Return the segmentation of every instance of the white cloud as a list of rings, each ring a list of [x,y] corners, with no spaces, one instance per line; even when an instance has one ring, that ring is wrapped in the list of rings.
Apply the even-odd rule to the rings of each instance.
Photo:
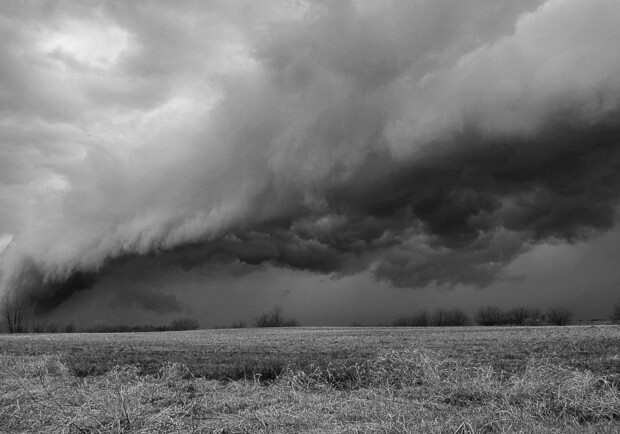
[[[0,254],[2,254],[2,253],[7,246],[9,245],[12,240],[13,237],[10,235],[8,234],[4,234],[0,236]]]
[[[45,12],[25,4],[6,3],[0,18],[0,56],[0,231],[13,240],[4,253],[3,266],[7,271],[27,257],[51,277],[99,267],[107,258],[171,248],[190,241],[214,238],[232,229],[252,227],[274,218],[310,213],[332,215],[330,194],[339,189],[354,192],[361,179],[370,184],[397,169],[403,156],[414,160],[437,143],[445,147],[469,125],[496,136],[532,136],[551,119],[570,110],[578,123],[596,124],[618,108],[620,57],[614,47],[619,37],[620,6],[614,1],[550,1],[536,9],[537,2],[450,1],[299,3],[283,2],[146,3],[46,4]],[[372,166],[378,154],[384,157],[380,165]]]
[[[405,94],[405,113],[403,118],[395,120],[389,136],[393,138],[392,147],[398,155],[406,155],[413,149],[412,144],[437,140],[449,134],[457,134],[468,126],[474,126],[491,135],[534,135],[555,116],[573,115],[577,122],[596,122],[618,109],[620,102],[620,57],[608,51],[620,37],[620,8],[616,2],[604,1],[554,0],[546,3],[533,12],[523,14],[516,22],[514,33],[485,43],[462,55],[454,65],[429,72],[420,81],[413,81]]]
[[[118,26],[105,22],[87,20],[67,20],[55,24],[54,29],[47,29],[41,32],[37,46],[44,55],[63,63],[69,68],[77,68],[81,67],[106,69],[113,66],[119,59],[123,52],[128,48],[130,35]]]

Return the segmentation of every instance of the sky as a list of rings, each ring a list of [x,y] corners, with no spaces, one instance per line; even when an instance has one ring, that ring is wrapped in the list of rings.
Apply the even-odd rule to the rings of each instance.
[[[204,327],[247,321],[276,305],[304,325],[381,324],[422,309],[461,308],[472,314],[480,306],[562,306],[573,310],[577,319],[606,318],[620,295],[620,233],[618,210],[620,195],[620,4],[617,0],[327,1],[57,1],[17,2],[0,0],[0,292],[3,302],[18,299],[34,304],[36,317],[76,323],[165,323],[176,317],[193,317]]]

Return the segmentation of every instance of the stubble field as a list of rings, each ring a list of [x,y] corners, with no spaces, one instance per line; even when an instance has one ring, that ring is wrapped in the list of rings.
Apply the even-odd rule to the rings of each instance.
[[[317,328],[210,330],[166,333],[0,335],[0,432],[215,432],[220,433],[287,432],[477,433],[524,432],[556,433],[565,432],[620,432],[620,328],[615,326],[587,326],[583,327],[463,328]]]

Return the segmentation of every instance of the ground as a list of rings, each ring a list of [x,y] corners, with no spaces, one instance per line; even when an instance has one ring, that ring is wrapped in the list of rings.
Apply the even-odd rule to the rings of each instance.
[[[292,432],[411,432],[418,433],[581,432],[620,432],[620,328],[615,326],[588,326],[584,327],[462,328],[314,328],[217,330],[132,334],[0,335],[1,389],[0,432]]]

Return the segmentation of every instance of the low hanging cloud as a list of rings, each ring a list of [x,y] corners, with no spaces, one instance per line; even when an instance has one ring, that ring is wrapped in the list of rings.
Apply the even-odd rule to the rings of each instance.
[[[620,3],[606,0],[492,1],[396,1],[278,2],[147,3],[120,2],[33,5],[9,2],[2,4],[0,89],[0,247],[3,293],[26,293],[52,308],[75,291],[91,288],[98,273],[113,273],[115,261],[143,255],[158,255],[177,267],[190,268],[211,263],[268,264],[337,275],[372,270],[376,277],[404,287],[422,287],[431,283],[487,286],[499,277],[506,265],[537,243],[550,240],[571,241],[614,227],[620,188],[620,55],[615,47],[620,37]]]
[[[179,302],[173,295],[165,294],[155,291],[143,288],[118,288],[111,303],[113,307],[120,307],[120,306],[140,309],[140,310],[153,312],[161,315],[170,313],[183,312],[189,310]]]

